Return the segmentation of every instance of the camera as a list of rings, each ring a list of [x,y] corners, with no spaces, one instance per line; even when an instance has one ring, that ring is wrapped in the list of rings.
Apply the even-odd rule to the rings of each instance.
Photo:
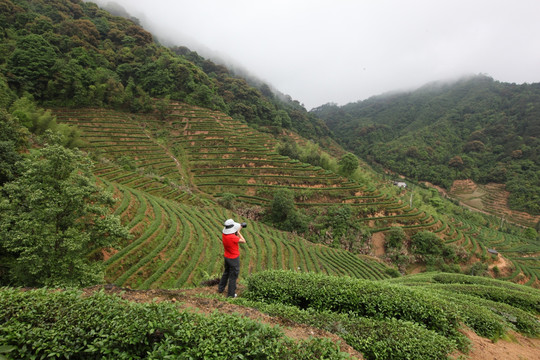
[[[242,228],[246,228],[247,227],[247,223],[243,222],[242,221],[241,226]]]

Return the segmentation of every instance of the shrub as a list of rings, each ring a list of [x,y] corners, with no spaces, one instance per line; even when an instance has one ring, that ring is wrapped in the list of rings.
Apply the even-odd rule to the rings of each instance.
[[[421,254],[442,255],[444,247],[444,243],[443,240],[433,233],[428,231],[420,231],[411,237],[411,242],[412,248],[415,253]]]
[[[179,311],[174,304],[165,302],[148,304],[128,302],[100,292],[84,298],[79,291],[54,291],[43,289],[23,292],[15,289],[0,289],[0,349],[11,349],[9,355],[18,359],[50,358],[55,359],[63,358],[92,359],[96,358],[129,359],[151,358],[214,359],[225,358],[235,353],[237,359],[245,358],[260,359],[344,359],[347,355],[340,352],[337,345],[326,339],[313,339],[297,342],[288,339],[278,327],[272,327],[235,315],[216,313],[209,316]]]
[[[488,265],[484,263],[480,262],[475,262],[475,263],[471,265],[467,271],[468,276],[469,275],[472,275],[481,276],[487,273]]]
[[[405,238],[405,233],[402,227],[393,227],[387,232],[386,237],[386,246],[389,248],[397,248],[401,247],[402,243]]]
[[[228,209],[233,209],[235,204],[235,201],[237,197],[237,195],[230,193],[223,193],[217,200],[218,203],[222,206]]]
[[[401,276],[400,272],[396,269],[394,268],[388,268],[384,271],[393,278]]]
[[[310,273],[298,273],[286,271],[265,271],[251,276],[248,280],[248,291],[246,295],[249,299],[268,302],[277,302],[298,307],[302,309],[312,308],[319,311],[324,310],[342,313],[352,313],[359,316],[381,319],[386,318],[392,318],[414,322],[445,335],[457,336],[458,317],[456,308],[449,302],[442,300],[426,291],[420,291],[407,287],[365,280],[354,279],[347,277],[336,277]]]
[[[257,309],[272,316],[277,316],[288,322],[300,323],[326,330],[339,336],[355,349],[361,352],[366,359],[443,359],[456,348],[456,344],[452,341],[415,323],[393,319],[373,319],[342,314],[326,311],[317,311],[313,309],[307,309],[303,310],[296,307],[279,304],[267,304],[239,298],[232,300],[232,302]]]

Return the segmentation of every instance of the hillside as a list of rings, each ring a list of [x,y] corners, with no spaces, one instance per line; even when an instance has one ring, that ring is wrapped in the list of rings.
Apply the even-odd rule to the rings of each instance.
[[[437,83],[429,84],[415,91],[383,95],[339,107],[330,104],[314,109],[313,113],[324,119],[341,144],[358,155],[393,171],[419,181],[428,181],[449,190],[455,180],[470,179],[481,184],[496,183],[505,185],[510,194],[508,201],[510,208],[527,212],[534,215],[540,214],[540,185],[538,181],[540,168],[539,148],[540,84],[525,84],[521,85],[501,83],[485,76],[476,76],[447,83]]]
[[[186,284],[196,284],[205,276],[217,276],[219,264],[215,260],[220,257],[221,242],[216,234],[225,218],[239,216],[217,205],[222,191],[237,192],[236,201],[244,203],[245,216],[251,216],[245,207],[254,202],[259,205],[269,201],[252,195],[245,187],[266,189],[268,197],[268,188],[280,187],[293,181],[302,182],[297,186],[304,191],[311,187],[304,179],[312,178],[314,193],[329,191],[340,193],[339,188],[320,189],[319,182],[335,179],[335,175],[325,174],[318,169],[285,158],[273,152],[270,137],[252,130],[225,115],[205,109],[175,104],[162,120],[160,115],[137,115],[93,109],[55,110],[59,122],[78,125],[87,144],[86,150],[93,153],[99,162],[94,172],[114,194],[118,201],[114,214],[118,215],[134,236],[133,240],[117,253],[104,251],[107,279],[119,285],[129,284],[132,288],[165,287],[180,287]],[[245,275],[264,269],[294,269],[379,279],[387,277],[386,266],[366,257],[354,256],[345,251],[312,244],[299,237],[279,231],[253,221],[259,218],[241,218],[251,224],[246,230],[246,235],[252,239],[247,247],[243,267]],[[268,171],[273,175],[257,175],[254,162],[260,163],[259,172]],[[241,169],[254,171],[247,176],[242,176]],[[345,183],[343,191],[350,191],[351,186]],[[210,171],[209,176],[201,176],[204,170]],[[240,179],[233,184],[228,178]],[[269,185],[263,182],[270,177]]]
[[[231,352],[241,358],[343,359],[349,356],[370,359],[454,359],[460,356],[476,359],[479,347],[528,356],[540,333],[540,244],[535,229],[519,227],[488,214],[472,212],[421,182],[409,181],[403,189],[338,145],[325,124],[294,101],[272,93],[267,85],[242,80],[185,48],[168,49],[153,41],[153,36],[131,20],[113,16],[91,3],[79,1],[0,0],[1,21],[0,80],[0,358],[231,358]],[[215,284],[223,269],[221,230],[226,218],[247,222],[241,247],[240,297],[228,300],[215,293]],[[536,126],[532,120],[522,138],[534,145],[534,136],[526,137]],[[525,346],[507,344],[515,339]],[[478,348],[469,349],[470,338]]]
[[[151,111],[151,97],[167,98],[225,112],[236,119],[245,121],[253,126],[267,126],[292,129],[306,137],[315,139],[328,137],[328,129],[322,121],[309,114],[300,104],[289,97],[274,94],[267,85],[260,81],[253,87],[244,79],[230,73],[228,69],[203,58],[186,48],[169,49],[156,43],[153,36],[130,18],[115,16],[97,7],[94,3],[77,0],[62,1],[24,0],[3,0],[0,4],[2,12],[2,21],[0,61],[3,76],[15,94],[6,93],[2,96],[27,94],[50,106],[67,106],[71,107],[94,106],[142,112]]]
[[[389,274],[389,270],[372,261],[370,265],[378,269],[373,275],[352,269],[338,270],[347,260],[340,260],[336,247],[358,254],[377,256],[405,272],[428,262],[437,268],[450,268],[455,262],[465,270],[476,262],[484,263],[486,271],[496,266],[500,273],[495,275],[536,286],[540,285],[537,267],[539,246],[519,234],[500,231],[498,218],[473,216],[428,191],[420,198],[432,205],[423,210],[410,206],[408,192],[398,192],[390,185],[352,181],[327,170],[280,155],[274,149],[278,141],[267,134],[258,132],[222,113],[188,105],[172,103],[167,112],[141,115],[95,109],[54,109],[58,122],[77,126],[87,144],[84,148],[98,161],[94,172],[113,189],[120,202],[115,212],[132,228],[131,232],[144,239],[150,235],[137,223],[144,209],[152,207],[155,224],[146,225],[158,234],[159,223],[180,222],[184,233],[186,225],[177,220],[175,214],[197,213],[189,223],[195,223],[190,239],[197,234],[219,241],[212,235],[223,219],[238,215],[219,207],[224,205],[241,215],[243,219],[255,225],[247,229],[250,235],[258,234],[262,239],[256,254],[266,259],[250,265],[251,270],[274,268],[299,268],[333,274],[340,273],[367,278]],[[287,239],[292,235],[256,225],[259,220],[271,225],[266,216],[277,192],[290,191],[296,210],[311,219],[303,234],[299,228],[292,228],[312,242],[296,237],[294,241],[313,249],[327,249],[304,260],[296,258],[305,251],[298,249],[290,253],[287,245],[280,245],[277,239]],[[431,231],[444,241],[445,255],[415,253],[410,242],[411,236],[423,230]],[[204,274],[213,275],[214,269],[205,267],[203,259],[196,280]],[[137,280],[141,284],[151,275],[151,271],[139,270]],[[335,265],[325,264],[328,251],[333,254]],[[488,248],[496,248],[500,255],[488,255]],[[269,249],[266,234],[270,234],[274,243]],[[106,262],[107,266],[121,255],[117,254]],[[353,256],[356,266],[362,267],[357,256]],[[397,228],[404,231],[402,235],[394,235]],[[111,280],[121,277],[121,269],[116,275]],[[355,226],[343,232],[343,226]],[[162,254],[160,262],[169,257]],[[217,243],[210,247],[217,251]],[[425,207],[420,201],[416,206]]]

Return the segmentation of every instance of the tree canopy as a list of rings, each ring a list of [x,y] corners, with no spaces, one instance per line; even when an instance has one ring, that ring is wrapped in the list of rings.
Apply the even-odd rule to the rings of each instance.
[[[520,85],[497,82],[487,76],[476,76],[459,80],[453,83],[436,83],[427,85],[415,91],[383,95],[339,107],[334,104],[327,104],[313,110],[313,113],[324,119],[338,141],[349,150],[374,164],[379,165],[414,179],[428,181],[449,189],[455,179],[471,179],[478,183],[503,183],[511,193],[508,204],[513,208],[540,215],[540,121],[540,84],[526,84]]]
[[[155,42],[152,35],[141,27],[136,19],[126,14],[119,14],[126,17],[114,16],[92,3],[79,0],[1,0],[0,5],[2,9],[0,39],[3,48],[0,52],[0,70],[6,76],[10,89],[20,96],[28,93],[42,105],[79,107],[90,106],[121,108],[133,111],[148,111],[153,109],[150,98],[167,98],[224,112],[253,126],[279,133],[282,127],[295,130],[307,138],[316,139],[328,136],[329,132],[325,124],[296,101],[271,89],[267,84],[251,76],[236,74],[224,67],[204,58],[184,47],[167,48]]]
[[[27,286],[83,286],[102,281],[103,275],[100,270],[100,263],[91,261],[89,257],[92,250],[115,245],[118,239],[127,237],[127,230],[120,225],[119,218],[109,215],[109,206],[112,202],[112,198],[97,186],[91,174],[91,165],[88,159],[78,151],[67,149],[60,145],[50,145],[33,152],[18,163],[20,175],[13,181],[5,183],[0,192],[0,253],[4,264],[7,264],[7,282],[12,285]]]

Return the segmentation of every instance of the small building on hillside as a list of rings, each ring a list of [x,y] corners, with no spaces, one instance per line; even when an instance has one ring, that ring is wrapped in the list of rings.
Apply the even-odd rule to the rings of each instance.
[[[394,185],[399,187],[402,188],[406,188],[407,186],[408,185],[404,182],[400,181],[394,181],[393,185],[394,183]]]

